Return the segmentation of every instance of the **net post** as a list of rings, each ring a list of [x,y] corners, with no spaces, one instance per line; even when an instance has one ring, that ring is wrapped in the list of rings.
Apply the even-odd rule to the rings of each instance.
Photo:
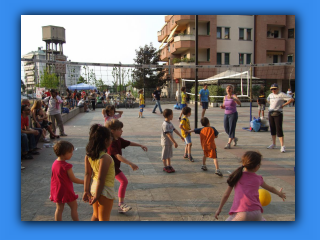
[[[195,73],[195,128],[197,128],[198,116],[198,69],[196,66]],[[195,28],[196,33],[195,40],[195,55],[196,53],[195,64],[197,67],[198,63],[198,15],[195,15]]]
[[[250,122],[252,121],[252,63],[250,63],[251,67],[250,65]],[[248,124],[250,125],[250,123]]]

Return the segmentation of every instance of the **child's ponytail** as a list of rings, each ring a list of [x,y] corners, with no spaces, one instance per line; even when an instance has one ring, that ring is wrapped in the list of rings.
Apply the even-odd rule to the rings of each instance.
[[[234,187],[236,184],[240,179],[241,178],[244,166],[240,166],[242,167],[237,168],[229,177],[227,181],[227,182],[230,187]]]
[[[230,187],[234,187],[240,179],[242,175],[243,169],[244,168],[251,170],[255,169],[257,166],[261,164],[262,156],[259,152],[251,151],[247,151],[242,157],[242,166],[236,169],[229,177],[227,181],[227,182]]]

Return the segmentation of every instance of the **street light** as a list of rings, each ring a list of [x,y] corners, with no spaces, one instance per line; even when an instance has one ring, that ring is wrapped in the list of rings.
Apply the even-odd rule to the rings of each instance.
[[[145,93],[146,95],[145,86],[145,82],[146,78],[145,73],[145,68],[143,68],[144,83],[144,96],[145,106],[146,104],[146,98]],[[143,52],[143,59],[144,59],[143,63],[146,64],[145,56],[147,55],[150,56],[150,52],[146,50]]]

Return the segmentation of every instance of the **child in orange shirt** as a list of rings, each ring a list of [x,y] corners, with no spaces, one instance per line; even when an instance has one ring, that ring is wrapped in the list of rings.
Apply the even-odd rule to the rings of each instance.
[[[213,158],[216,169],[216,170],[215,174],[222,177],[223,175],[220,170],[219,167],[217,158],[217,154],[216,147],[214,139],[218,137],[219,132],[213,127],[211,127],[208,118],[205,117],[201,119],[201,123],[203,127],[204,128],[198,128],[187,132],[195,132],[196,134],[200,134],[200,139],[204,155],[203,158],[203,166],[200,168],[204,171],[207,171],[206,162],[206,157]]]

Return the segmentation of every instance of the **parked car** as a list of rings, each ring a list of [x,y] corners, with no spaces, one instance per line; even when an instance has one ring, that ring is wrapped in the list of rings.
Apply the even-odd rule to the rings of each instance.
[[[21,100],[26,99],[27,99],[29,98],[25,95],[21,94]]]

